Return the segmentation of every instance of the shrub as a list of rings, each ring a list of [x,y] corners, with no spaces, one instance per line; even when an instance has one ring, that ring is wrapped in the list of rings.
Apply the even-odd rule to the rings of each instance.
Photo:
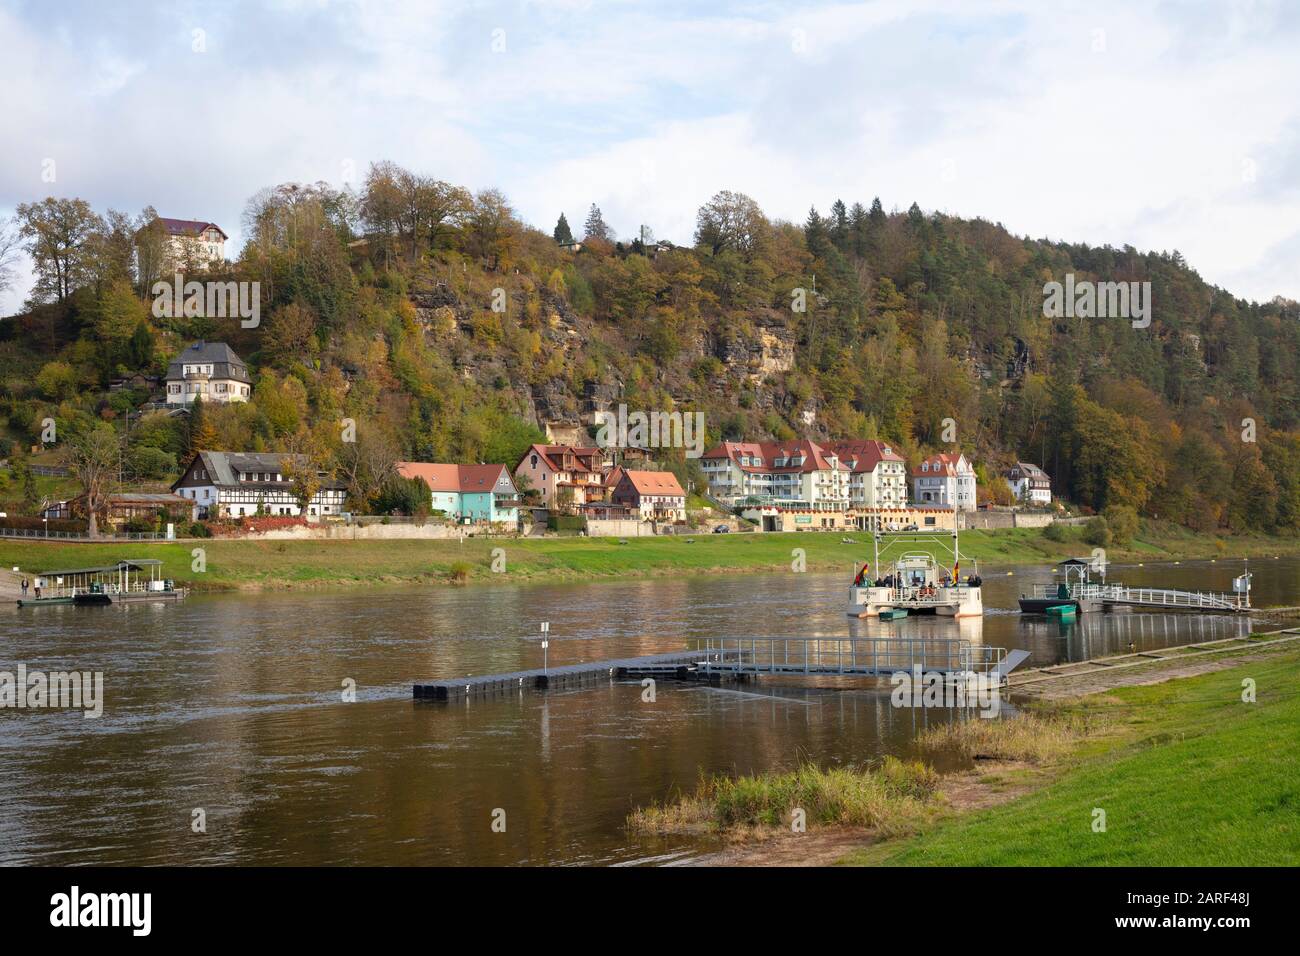
[[[1123,505],[1113,505],[1103,510],[1103,516],[1111,531],[1113,541],[1117,546],[1124,547],[1131,543],[1139,528],[1139,519],[1137,513],[1132,507]]]
[[[468,562],[462,561],[457,561],[450,566],[449,573],[449,579],[454,584],[464,584],[468,581],[472,567]]]
[[[1043,531],[1043,535],[1047,540],[1058,543],[1066,542],[1069,536],[1065,525],[1054,522],[1045,527]]]
[[[1113,538],[1111,529],[1105,517],[1099,515],[1090,519],[1084,526],[1084,540],[1088,543],[1098,547],[1107,547],[1111,545]]]

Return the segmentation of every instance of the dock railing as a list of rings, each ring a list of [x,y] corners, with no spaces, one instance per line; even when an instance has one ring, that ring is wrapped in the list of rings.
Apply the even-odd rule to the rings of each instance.
[[[1038,584],[1034,586],[1034,597],[1039,599],[1088,600],[1114,604],[1124,604],[1147,607],[1160,607],[1209,610],[1241,610],[1249,607],[1236,594],[1202,591],[1187,591],[1159,588],[1134,588],[1119,584],[1105,584],[1088,583],[1069,585],[1069,598],[1060,598],[1058,584]]]
[[[698,650],[722,655],[721,660],[702,663],[701,670],[733,673],[884,676],[901,671],[940,671],[953,674],[990,674],[999,672],[1006,653],[1005,648],[976,645],[964,640],[945,638],[899,638],[777,637],[746,636],[700,638]]]

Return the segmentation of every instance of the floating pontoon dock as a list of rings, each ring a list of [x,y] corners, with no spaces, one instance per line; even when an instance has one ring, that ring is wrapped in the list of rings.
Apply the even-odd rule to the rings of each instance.
[[[1145,587],[1131,587],[1118,583],[1105,583],[1105,565],[1074,558],[1059,563],[1061,580],[1056,583],[1035,585],[1031,594],[1020,596],[1019,603],[1022,613],[1050,613],[1052,608],[1067,605],[1080,612],[1119,609],[1181,610],[1206,613],[1250,613],[1253,609],[1250,602],[1251,576],[1248,567],[1233,581],[1234,591],[1229,593]],[[1095,565],[1101,572],[1102,582],[1091,582],[1089,573]]]
[[[711,682],[756,678],[764,675],[866,677],[886,677],[901,671],[985,676],[1004,684],[1009,672],[1028,657],[1028,652],[976,645],[967,641],[952,639],[739,637],[703,639],[699,650],[426,682],[413,684],[414,698],[444,700],[588,685],[623,678],[649,676]]]
[[[455,679],[431,681],[413,684],[413,697],[437,700],[474,696],[486,696],[538,689],[566,688],[627,677],[644,676],[672,676],[700,665],[717,652],[689,651],[534,669],[501,674],[472,676]]]

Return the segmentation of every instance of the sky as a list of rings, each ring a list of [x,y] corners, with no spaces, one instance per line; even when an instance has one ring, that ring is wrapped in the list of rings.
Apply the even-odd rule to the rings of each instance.
[[[409,0],[124,3],[0,0],[0,216],[46,195],[82,197],[96,208],[214,221],[231,235],[230,257],[243,245],[238,222],[247,199],[263,187],[294,180],[359,185],[370,161],[385,159],[470,189],[500,188],[528,223],[550,232],[561,210],[577,232],[593,201],[623,238],[647,224],[659,238],[690,244],[697,208],[721,188],[747,192],[773,217],[802,222],[810,208],[881,198],[886,209],[920,207],[1000,222],[1017,235],[1180,252],[1202,277],[1246,299],[1300,296],[1300,3],[1263,0],[1084,2],[1022,0],[820,3],[534,0],[498,3]],[[0,299],[0,316],[19,311],[31,285],[30,264],[21,263],[15,290]]]

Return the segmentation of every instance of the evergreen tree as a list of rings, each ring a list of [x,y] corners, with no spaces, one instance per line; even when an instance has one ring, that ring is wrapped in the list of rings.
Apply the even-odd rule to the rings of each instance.
[[[585,222],[584,229],[584,240],[598,239],[607,241],[611,239],[611,231],[603,219],[600,208],[593,203]]]
[[[859,202],[855,202],[850,211],[848,219],[851,248],[854,254],[860,257],[866,256],[868,248],[869,232],[869,220],[866,208]]]
[[[804,226],[805,240],[808,251],[816,258],[822,258],[826,254],[829,244],[826,223],[813,205],[810,210]]]
[[[555,241],[562,244],[572,243],[574,239],[565,214],[561,212],[553,233]]]
[[[847,208],[843,200],[837,199],[831,207],[830,224],[830,232],[831,240],[836,247],[843,252],[847,247],[849,236],[849,222]]]

